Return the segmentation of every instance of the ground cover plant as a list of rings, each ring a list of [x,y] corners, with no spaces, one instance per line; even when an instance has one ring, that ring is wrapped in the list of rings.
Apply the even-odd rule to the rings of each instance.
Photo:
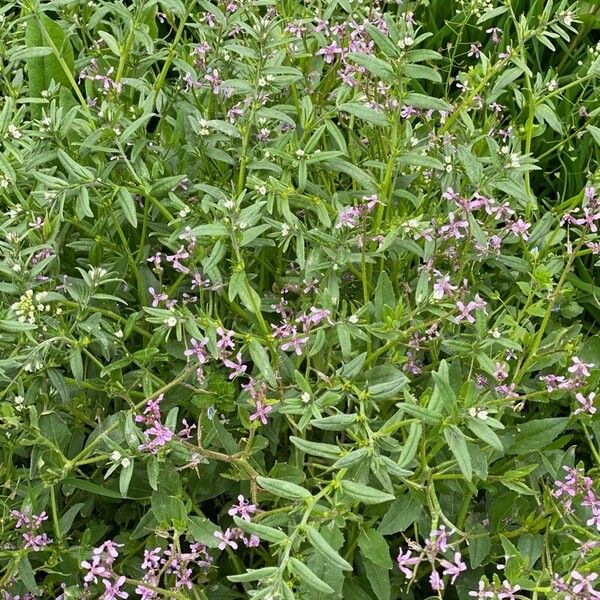
[[[600,137],[598,2],[530,0],[329,1],[27,0],[0,4],[0,484],[0,592],[3,600],[95,598],[257,599],[600,599],[600,424],[596,391],[600,375],[599,297]]]

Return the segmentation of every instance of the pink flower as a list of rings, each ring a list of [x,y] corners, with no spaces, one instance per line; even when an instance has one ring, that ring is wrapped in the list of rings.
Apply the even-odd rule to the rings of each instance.
[[[184,353],[185,356],[196,356],[200,364],[205,364],[207,357],[204,348],[208,342],[208,338],[205,338],[199,342],[196,339],[192,338],[190,340],[192,347],[191,349],[187,349]]]
[[[459,323],[465,319],[470,323],[475,323],[475,318],[470,313],[477,308],[477,304],[473,302],[469,302],[466,306],[462,301],[457,301],[456,306],[460,313],[455,318],[455,323]]]
[[[487,29],[486,32],[487,33],[491,34],[491,38],[492,42],[496,45],[500,42],[500,39],[499,34],[502,34],[502,29],[501,29],[497,27],[492,27],[494,28]]]
[[[578,582],[573,587],[573,593],[580,594],[584,589],[587,594],[592,594],[596,596],[595,590],[593,590],[592,586],[592,582],[598,577],[598,573],[596,572],[591,573],[586,576],[584,576],[577,571],[573,571],[571,574],[571,577]]]
[[[229,546],[234,550],[238,548],[238,544],[234,541],[235,539],[235,532],[229,528],[223,533],[219,531],[214,532],[214,536],[220,541],[218,548],[221,550],[225,550],[225,548]]]
[[[302,353],[302,346],[308,342],[308,337],[298,337],[296,328],[294,326],[292,329],[292,338],[290,341],[286,342],[281,345],[281,348],[284,352],[292,348],[299,357]]]
[[[242,363],[242,355],[239,351],[236,356],[237,363],[225,358],[223,361],[224,365],[232,371],[229,375],[229,379],[231,380],[245,373],[247,369],[247,365]]]
[[[452,297],[453,293],[458,288],[450,283],[450,277],[447,275],[442,277],[440,272],[436,271],[435,273],[441,277],[434,283],[433,288],[433,297],[438,300],[442,299],[445,296]]]
[[[588,370],[592,368],[596,365],[592,363],[585,363],[581,361],[578,357],[574,356],[572,359],[572,365],[568,369],[569,372],[573,374],[577,377],[582,377],[586,378],[590,376],[590,371]]]
[[[420,564],[421,560],[419,556],[412,557],[412,552],[408,549],[404,555],[400,549],[397,559],[398,566],[405,576],[410,579],[414,576],[414,568]]]
[[[249,417],[251,421],[255,421],[255,420],[259,419],[263,425],[266,425],[268,421],[268,415],[272,412],[273,408],[272,406],[263,404],[259,399],[256,403],[256,409],[254,413]]]
[[[580,407],[575,410],[573,414],[576,415],[581,413],[586,412],[591,415],[595,414],[597,409],[594,407],[593,403],[596,395],[595,392],[591,392],[587,398],[581,393],[576,393],[576,399],[579,403]]]
[[[92,582],[97,583],[98,577],[105,578],[110,576],[110,573],[103,562],[101,562],[101,557],[95,554],[92,558],[92,562],[86,561],[81,561],[81,567],[87,570],[88,572],[84,577],[84,581],[87,582],[94,581]]]
[[[157,307],[161,301],[165,301],[169,299],[168,295],[164,293],[160,292],[156,292],[154,288],[149,286],[148,291],[152,297],[152,307]]]
[[[126,580],[125,576],[121,576],[113,583],[106,579],[103,579],[102,581],[105,587],[105,591],[101,597],[102,600],[114,600],[117,598],[128,598],[128,593],[121,590]]]
[[[528,231],[532,224],[527,223],[520,218],[509,226],[509,231],[516,235],[520,236],[524,241],[528,241]]]
[[[327,64],[331,64],[333,61],[336,55],[342,53],[342,49],[338,46],[336,41],[333,41],[330,45],[320,49],[316,53],[316,55],[324,56],[324,59]]]
[[[232,516],[239,514],[241,518],[247,521],[250,521],[252,516],[256,511],[257,507],[249,501],[245,499],[243,495],[238,495],[238,504],[233,506],[229,509],[228,514]]]
[[[454,563],[451,562],[445,559],[440,560],[440,565],[444,568],[443,575],[451,575],[451,584],[454,584],[456,579],[459,575],[459,574],[467,569],[466,564],[462,561],[462,557],[460,552],[455,552],[454,559]]]
[[[430,575],[429,579],[431,587],[434,591],[439,591],[443,589],[444,585],[442,580],[437,570],[433,569]]]

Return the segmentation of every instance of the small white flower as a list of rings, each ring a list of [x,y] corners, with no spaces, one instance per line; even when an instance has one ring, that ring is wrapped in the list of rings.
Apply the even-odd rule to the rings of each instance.
[[[351,315],[348,320],[349,320],[350,323],[355,324],[357,323],[359,319],[357,315],[353,314],[355,315]]]
[[[301,398],[304,403],[308,403],[309,402],[311,397],[309,393],[308,392],[304,392],[301,396]]]
[[[176,317],[172,316],[165,319],[164,319],[163,323],[169,327],[173,327],[177,325],[177,321]]]
[[[11,136],[15,139],[18,139],[22,137],[22,134],[13,123],[8,126],[8,131]]]
[[[300,149],[297,149],[295,153],[298,158],[301,158],[305,156],[305,154],[304,150]]]

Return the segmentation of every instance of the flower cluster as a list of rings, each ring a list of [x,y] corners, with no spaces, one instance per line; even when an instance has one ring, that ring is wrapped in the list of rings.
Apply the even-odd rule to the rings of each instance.
[[[145,441],[139,446],[139,450],[156,454],[160,448],[164,446],[176,436],[175,432],[162,422],[162,418],[160,405],[164,398],[164,394],[159,394],[156,398],[148,400],[142,414],[135,415],[135,421],[144,424],[146,428],[144,431]],[[181,439],[190,439],[192,430],[197,427],[193,424],[189,425],[185,419],[182,421],[183,427],[177,436]]]
[[[580,506],[591,512],[591,516],[587,519],[586,524],[591,527],[595,527],[600,533],[600,497],[594,489],[594,480],[590,477],[585,475],[580,469],[564,466],[567,475],[564,480],[560,479],[554,482],[555,488],[552,493],[554,497],[560,499],[566,514],[574,514],[573,502],[577,498]]]
[[[243,530],[237,527],[227,528],[225,532],[217,531],[213,535],[219,540],[218,549],[223,550],[229,547],[235,550],[238,549],[237,540],[241,540],[246,547],[257,547],[260,543],[260,538],[254,534],[247,535]],[[228,515],[237,516],[246,521],[250,522],[257,509],[257,505],[253,504],[242,495],[238,495],[238,504],[234,504],[228,511]]]
[[[413,580],[416,576],[417,570],[422,563],[428,563],[431,570],[429,580],[432,590],[437,592],[444,589],[444,584],[442,576],[449,576],[452,586],[462,571],[466,571],[467,567],[463,560],[460,551],[453,549],[459,542],[449,543],[447,538],[452,535],[453,531],[447,532],[443,525],[437,530],[433,530],[422,546],[412,540],[408,540],[408,548],[404,554],[401,549],[397,558],[398,567],[408,580]]]
[[[49,519],[45,511],[42,512],[38,515],[32,514],[28,509],[21,511],[12,509],[11,513],[12,517],[16,520],[15,529],[22,529],[22,541],[24,549],[29,549],[33,551],[40,551],[53,542],[46,533],[40,532],[43,522]]]

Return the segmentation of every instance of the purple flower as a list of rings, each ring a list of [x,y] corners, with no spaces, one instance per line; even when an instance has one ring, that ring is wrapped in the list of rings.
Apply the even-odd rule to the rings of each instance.
[[[588,370],[592,368],[596,365],[592,363],[585,363],[581,361],[578,357],[574,356],[572,360],[573,365],[568,368],[568,371],[577,377],[581,377],[586,378],[590,376],[590,371]]]
[[[436,270],[436,275],[441,277],[434,283],[433,290],[433,297],[438,300],[442,299],[445,296],[452,297],[453,292],[458,288],[450,283],[450,278],[448,275],[444,276]]]
[[[342,53],[342,49],[338,46],[336,41],[333,41],[330,45],[320,49],[316,53],[316,55],[324,56],[324,59],[327,64],[331,64],[333,61],[336,55]]]
[[[208,342],[208,338],[205,337],[204,339],[198,342],[195,338],[191,338],[190,341],[192,348],[185,350],[184,355],[187,356],[196,356],[200,364],[206,364],[207,356],[204,350],[204,348]]]
[[[527,223],[520,218],[516,222],[512,223],[508,228],[512,233],[521,237],[524,241],[528,241],[528,231],[532,224]]]
[[[465,319],[470,323],[474,323],[475,319],[470,313],[478,307],[474,302],[470,302],[466,305],[461,301],[457,301],[456,306],[460,313],[455,318],[455,323],[459,323]]]
[[[494,598],[495,594],[491,589],[488,589],[484,582],[480,579],[478,586],[478,591],[472,591],[468,592],[468,595],[477,599],[478,600],[484,600],[488,598]]]
[[[451,575],[451,584],[454,584],[456,579],[460,573],[466,570],[467,568],[466,564],[462,561],[462,557],[460,552],[455,552],[454,559],[454,563],[451,562],[445,559],[439,561],[441,566],[444,567],[443,575]]]
[[[414,576],[414,568],[418,567],[421,562],[421,558],[418,556],[412,557],[412,551],[408,549],[404,555],[400,549],[397,559],[398,566],[405,576],[410,579]]]
[[[34,551],[39,551],[52,542],[52,539],[49,538],[46,533],[36,534],[27,532],[23,534],[24,548],[28,548]]]
[[[268,421],[268,415],[272,412],[273,408],[272,406],[263,404],[260,400],[256,402],[256,409],[254,413],[249,416],[250,420],[253,421],[259,419],[263,425],[266,425]]]
[[[586,576],[584,576],[577,571],[573,571],[571,574],[572,579],[576,580],[578,582],[572,587],[574,594],[579,594],[584,591],[588,594],[592,594],[597,597],[595,591],[592,586],[592,582],[598,577],[598,573],[596,572],[591,573]]]
[[[595,392],[591,392],[587,398],[581,393],[576,393],[576,399],[579,403],[580,407],[575,410],[573,414],[576,415],[581,413],[586,412],[591,415],[595,414],[597,409],[594,407],[593,403],[596,395]]]
[[[338,220],[335,226],[336,229],[340,229],[344,227],[351,229],[357,226],[358,220],[362,214],[361,210],[357,207],[352,206],[341,210],[338,216]]]
[[[100,556],[94,555],[92,558],[92,562],[86,561],[81,561],[81,567],[88,571],[84,577],[84,582],[88,582],[92,581],[97,584],[98,580],[97,577],[104,578],[110,577],[111,573],[106,567]]]
[[[241,518],[247,521],[251,520],[252,516],[256,511],[257,507],[249,501],[245,499],[243,495],[238,495],[238,504],[234,505],[229,509],[228,514],[232,516],[239,514]]]
[[[105,591],[101,597],[102,600],[114,600],[118,598],[128,598],[128,593],[121,590],[126,580],[125,576],[121,576],[114,582],[112,582],[107,579],[103,579],[102,581],[105,587]]]
[[[226,351],[229,349],[233,350],[235,348],[235,344],[233,340],[233,336],[235,335],[235,332],[231,330],[226,331],[222,327],[218,327],[215,332],[219,335],[219,339],[217,342],[217,348],[221,351]]]
[[[139,446],[139,450],[142,451],[146,450],[156,455],[158,448],[167,444],[175,435],[173,431],[166,427],[158,420],[144,432],[147,439],[145,443]]]
[[[154,287],[150,287],[149,286],[148,291],[152,297],[152,307],[157,307],[161,301],[165,301],[169,299],[168,295],[164,293],[160,293],[155,291]]]
[[[229,546],[234,550],[238,548],[238,544],[234,541],[235,539],[235,532],[229,528],[223,533],[219,531],[214,532],[214,536],[220,541],[218,548],[221,550],[225,550],[225,548]]]
[[[142,569],[155,569],[159,567],[160,561],[160,555],[162,551],[160,547],[157,547],[152,550],[144,550],[144,560],[141,566]]]
[[[281,345],[281,348],[284,352],[292,348],[299,357],[302,353],[302,346],[308,342],[308,337],[298,337],[296,328],[294,326],[292,329],[292,337],[290,341],[286,342]]]
[[[441,591],[444,587],[443,582],[437,570],[433,569],[430,575],[429,579],[431,587],[435,591]]]
[[[30,520],[27,512],[21,512],[17,510],[11,510],[11,515],[17,520],[14,528],[19,528],[24,525],[28,526],[30,524]]]
[[[239,351],[236,356],[237,363],[226,358],[222,361],[224,365],[232,371],[229,375],[229,379],[234,379],[239,376],[245,373],[247,369],[247,365],[242,363],[242,355]]]

